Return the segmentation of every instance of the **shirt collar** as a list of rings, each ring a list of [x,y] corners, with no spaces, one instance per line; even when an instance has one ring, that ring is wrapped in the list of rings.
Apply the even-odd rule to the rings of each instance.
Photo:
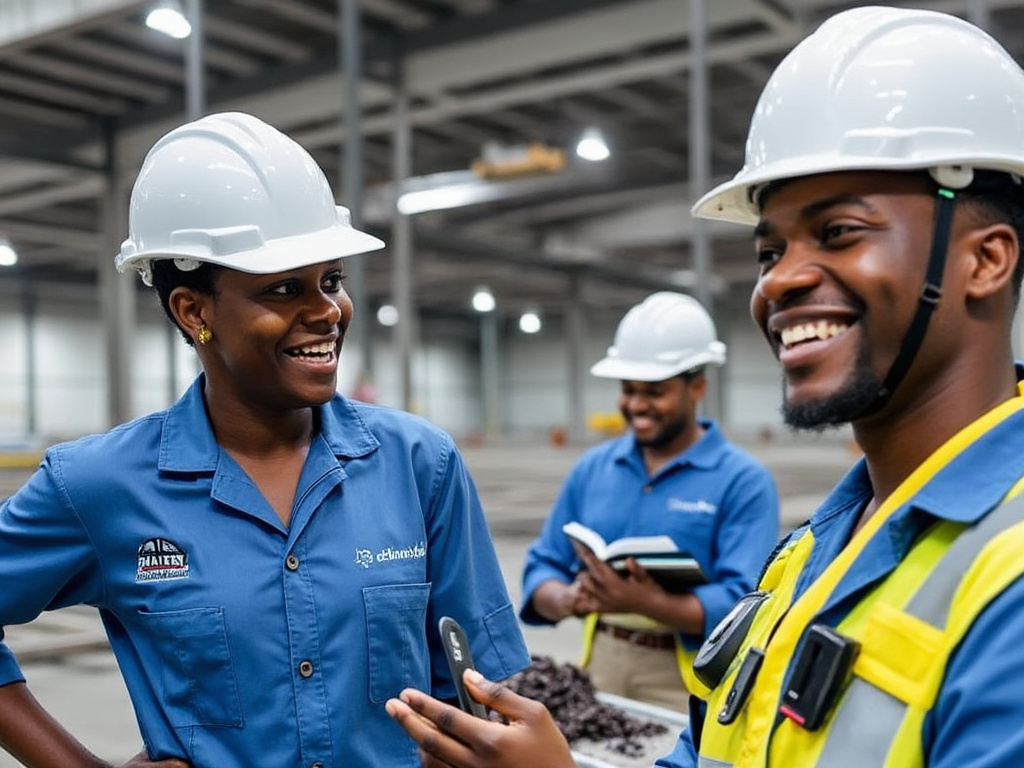
[[[216,471],[220,450],[207,415],[203,395],[204,377],[201,373],[184,394],[166,413],[160,443],[159,470],[173,472],[212,472]],[[353,458],[366,455],[377,449],[380,444],[354,405],[339,394],[332,399],[333,407],[320,407],[320,434],[336,457]]]
[[[978,437],[930,478],[906,504],[903,510],[918,509],[940,519],[971,524],[975,522],[1000,503],[1011,489],[1024,475],[1024,410],[1018,410],[1000,421]],[[873,493],[865,463],[861,458],[840,482],[814,515],[811,525],[826,524],[834,516],[848,513],[853,508],[860,510]],[[1019,386],[1018,396],[1024,396],[1024,381]]]
[[[1024,472],[1024,411],[1017,411],[983,434],[935,475],[910,501],[910,505],[942,519],[966,523],[974,523],[1001,502]]]
[[[358,408],[348,399],[336,394],[332,401],[333,407],[320,407],[321,435],[327,442],[334,454],[339,457],[350,458],[365,456],[380,447],[380,443],[363,418]],[[360,408],[374,408],[375,406],[364,405]]]

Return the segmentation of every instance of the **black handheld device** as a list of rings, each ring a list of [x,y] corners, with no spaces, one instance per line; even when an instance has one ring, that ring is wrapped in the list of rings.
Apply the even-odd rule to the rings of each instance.
[[[474,668],[469,642],[463,629],[456,620],[445,615],[439,621],[438,627],[452,679],[456,689],[460,708],[473,715],[484,719],[488,718],[486,708],[470,696],[463,683],[463,672],[467,669]]]
[[[840,697],[849,677],[860,646],[858,642],[841,634],[824,624],[815,624],[808,628],[802,648],[795,661],[793,671],[779,707],[779,712],[806,730],[815,731],[821,726]]]

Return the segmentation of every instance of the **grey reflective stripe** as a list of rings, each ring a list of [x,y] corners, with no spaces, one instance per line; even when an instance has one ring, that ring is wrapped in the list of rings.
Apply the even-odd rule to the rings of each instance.
[[[852,680],[836,713],[817,764],[823,768],[882,768],[907,711],[905,703],[856,676]],[[905,612],[941,629],[945,627],[952,598],[963,576],[986,545],[1001,532],[1024,520],[1024,494],[994,510],[974,526],[963,530],[906,606]]]
[[[698,755],[698,759],[697,768],[731,768],[735,763],[712,759],[702,755]]]

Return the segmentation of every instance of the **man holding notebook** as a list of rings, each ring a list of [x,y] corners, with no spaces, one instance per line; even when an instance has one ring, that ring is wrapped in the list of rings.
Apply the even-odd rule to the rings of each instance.
[[[685,711],[693,656],[705,637],[741,595],[753,588],[761,566],[778,538],[779,512],[775,483],[764,466],[725,439],[714,422],[698,418],[697,411],[706,389],[705,366],[725,363],[726,351],[706,310],[690,296],[662,291],[647,298],[624,315],[606,357],[591,368],[592,375],[621,381],[619,406],[630,432],[589,449],[573,468],[538,539],[530,546],[524,566],[522,620],[529,624],[554,624],[570,616],[585,618],[583,663],[599,690],[674,709]],[[606,557],[606,546],[614,552],[624,539],[633,540],[625,558]]]

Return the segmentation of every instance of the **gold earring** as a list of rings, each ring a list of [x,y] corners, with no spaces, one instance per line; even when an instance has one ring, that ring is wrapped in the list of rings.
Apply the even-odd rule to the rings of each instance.
[[[197,343],[200,345],[205,345],[211,341],[213,337],[212,331],[204,324],[200,328],[197,335]]]

